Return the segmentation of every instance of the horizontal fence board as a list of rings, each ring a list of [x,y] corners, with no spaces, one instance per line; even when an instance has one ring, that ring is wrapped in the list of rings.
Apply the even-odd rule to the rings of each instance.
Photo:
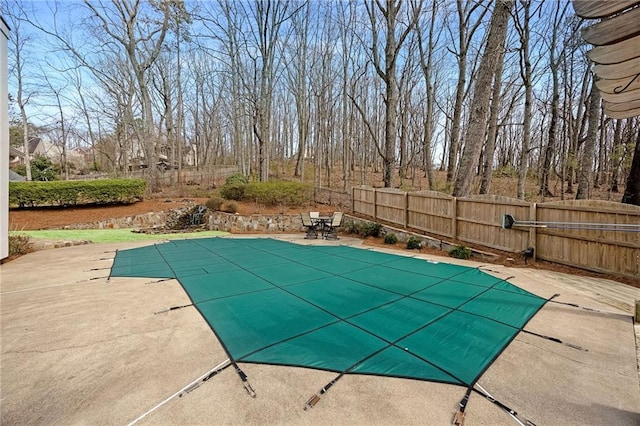
[[[406,193],[401,191],[390,189],[380,189],[376,191],[376,218],[387,222],[400,225],[405,227],[406,210],[405,201],[406,197]]]
[[[541,234],[538,237],[538,258],[549,261],[601,272],[610,272],[635,277],[640,277],[640,247],[625,247],[597,242],[570,239],[565,236]]]
[[[408,227],[446,237],[453,238],[452,230],[453,215],[454,217],[453,206],[454,197],[433,191],[420,191],[422,192],[408,194],[407,200],[408,210]]]
[[[519,252],[530,246],[528,229],[502,229],[503,215],[508,214],[513,216],[528,219],[532,204],[516,199],[491,195],[462,198],[457,199],[457,234],[457,239],[504,251]]]
[[[352,189],[353,195],[353,211],[360,213],[367,216],[374,217],[375,215],[375,189],[368,187],[355,187]]]
[[[612,245],[631,248],[638,248],[639,244],[637,241],[625,242],[627,241],[613,240],[606,237],[605,234],[598,231],[593,231],[588,235],[584,235],[585,231],[563,230],[558,230],[551,228],[539,228],[537,231],[538,235],[548,235],[581,241],[597,243],[607,245]],[[638,236],[639,232],[635,232],[637,238]],[[583,233],[581,235],[577,232]],[[628,234],[634,234],[633,232]]]
[[[584,226],[578,224],[640,224],[640,208],[613,202],[590,200],[571,200],[569,201],[540,204],[536,212],[537,220],[541,222],[555,222],[554,228],[539,228],[538,233],[538,255],[541,259],[570,265],[601,272],[605,271],[636,277],[640,277],[640,232],[623,232],[604,229],[593,230],[583,229],[564,229],[565,226]]]
[[[558,204],[539,204],[537,210],[537,222],[556,222],[561,224],[556,226],[565,226],[561,223],[573,224],[581,223],[588,224],[625,224],[636,225],[640,224],[640,212],[625,208],[615,209],[622,204],[613,202],[585,203],[575,202],[562,205]],[[574,238],[590,237],[597,233],[600,239],[610,242],[622,242],[640,244],[640,232],[624,232],[603,230],[578,230],[562,229]]]

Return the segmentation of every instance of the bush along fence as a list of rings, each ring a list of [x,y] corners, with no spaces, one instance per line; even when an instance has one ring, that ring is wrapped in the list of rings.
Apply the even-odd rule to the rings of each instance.
[[[146,188],[146,181],[138,179],[106,179],[102,180],[82,181],[47,181],[9,182],[9,205],[22,207],[53,206],[61,206],[89,204],[131,203],[142,199]]]
[[[576,200],[541,203],[531,203],[507,197],[488,195],[459,198],[433,191],[423,191],[411,193],[393,189],[359,186],[352,188],[352,213],[380,221],[457,241],[513,253],[521,253],[531,247],[535,258],[588,270],[638,278],[640,274],[640,207],[613,202],[590,200]],[[512,223],[504,223],[506,217],[514,219]]]

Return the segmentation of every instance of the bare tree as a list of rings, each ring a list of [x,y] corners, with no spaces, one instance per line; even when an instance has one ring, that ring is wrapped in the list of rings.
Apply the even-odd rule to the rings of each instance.
[[[313,58],[309,56],[310,50],[311,10],[309,2],[305,1],[302,5],[298,14],[294,15],[291,22],[292,24],[293,38],[292,49],[289,53],[290,61],[286,68],[290,90],[294,97],[296,109],[297,125],[297,133],[298,151],[296,157],[295,176],[302,177],[305,156],[307,152],[307,145],[309,134],[310,108],[310,100],[308,78],[310,63]]]
[[[63,106],[62,99],[63,95],[62,93],[66,88],[64,84],[62,87],[56,87],[50,76],[45,72],[43,72],[43,77],[47,84],[48,88],[55,98],[55,108],[57,109],[58,117],[56,124],[59,125],[60,131],[60,136],[58,145],[61,151],[60,166],[65,180],[69,180],[69,164],[67,156],[68,142],[68,134],[69,130]]]
[[[525,185],[528,171],[529,153],[531,142],[531,121],[533,89],[531,60],[530,55],[530,10],[531,4],[530,0],[520,0],[522,7],[523,15],[520,19],[520,14],[516,13],[514,22],[520,37],[521,45],[519,52],[520,54],[520,73],[525,91],[525,95],[523,117],[523,135],[520,159],[518,171],[517,198],[524,200],[525,194]]]
[[[465,139],[465,147],[460,162],[460,169],[455,182],[453,196],[466,196],[470,194],[472,181],[479,160],[479,156],[485,137],[491,88],[500,52],[504,47],[510,13],[513,6],[513,0],[500,0],[495,3],[486,46],[478,70],[470,116]]]
[[[539,193],[542,197],[553,196],[549,187],[549,179],[551,172],[551,166],[552,160],[557,143],[558,122],[560,113],[559,108],[560,93],[559,70],[559,66],[560,60],[557,56],[558,40],[561,24],[563,22],[569,3],[564,4],[557,2],[555,7],[551,30],[551,38],[549,42],[549,69],[551,73],[551,81],[552,89],[550,111],[551,114],[548,131],[548,138],[547,143],[542,152],[542,164],[540,172],[540,184]]]
[[[277,75],[277,49],[282,26],[291,16],[290,3],[273,0],[256,0],[250,13],[255,24],[255,30],[254,34],[257,50],[257,54],[254,58],[256,80],[253,90],[254,104],[254,113],[253,132],[258,142],[258,160],[260,181],[267,181],[269,177],[269,159],[271,131],[271,120],[272,106]]]
[[[418,44],[420,56],[420,63],[425,84],[426,96],[426,109],[423,123],[424,129],[422,150],[423,148],[423,167],[428,180],[429,189],[434,189],[434,181],[432,155],[433,135],[435,124],[436,82],[433,62],[434,60],[434,51],[440,35],[435,33],[435,27],[438,10],[440,6],[438,0],[433,0],[431,6],[430,15],[427,34],[427,45],[425,46],[423,39],[422,28],[417,25]]]
[[[32,93],[24,93],[27,91],[25,70],[27,57],[26,47],[33,39],[27,34],[23,25],[25,18],[26,18],[21,1],[3,2],[3,10],[9,12],[9,19],[12,30],[9,42],[13,65],[10,69],[10,74],[12,74],[16,81],[17,91],[15,99],[19,109],[22,123],[23,149],[26,172],[26,179],[31,182],[32,179],[30,162],[29,141],[30,139],[28,119],[26,108],[30,100]]]
[[[108,37],[122,46],[126,57],[136,79],[141,107],[141,118],[142,126],[135,128],[140,130],[139,139],[144,148],[146,162],[149,173],[149,188],[153,193],[159,189],[158,174],[156,165],[158,157],[156,146],[157,141],[154,128],[151,95],[148,84],[150,68],[158,57],[168,30],[171,13],[170,2],[151,3],[151,15],[145,15],[143,9],[141,0],[114,0],[112,8],[101,2],[92,2],[85,0],[85,4],[94,13],[94,18]],[[159,14],[159,19],[156,19],[155,13]]]
[[[493,170],[496,142],[498,135],[498,117],[501,105],[502,95],[502,78],[504,59],[504,55],[505,49],[500,49],[496,61],[496,65],[495,76],[493,82],[490,111],[489,116],[488,132],[483,155],[484,159],[481,172],[481,180],[479,194],[488,194],[489,192]]]
[[[576,199],[588,199],[593,181],[593,173],[594,151],[597,138],[600,119],[600,105],[601,101],[600,92],[596,85],[595,76],[591,83],[591,87],[587,112],[587,122],[588,128],[584,143],[583,151],[580,163],[578,178],[578,188],[576,194]]]
[[[621,202],[627,204],[631,204],[640,206],[640,130],[639,128],[635,146],[635,150],[629,174],[627,178],[627,182],[625,192],[622,198]]]
[[[402,45],[416,24],[422,7],[422,1],[412,3],[408,21],[399,35],[395,35],[400,23],[399,14],[402,8],[403,0],[390,0],[386,2],[386,6],[381,2],[372,0],[365,3],[372,28],[372,40],[371,44],[373,64],[378,75],[385,84],[385,140],[384,149],[379,149],[383,162],[383,179],[385,187],[392,187],[392,176],[395,165],[395,156],[397,133],[397,126],[396,122],[398,99],[397,74],[397,62]],[[377,21],[378,21],[376,9],[382,14],[386,30],[386,37],[384,51],[384,63],[381,58],[378,45]]]
[[[616,120],[614,131],[613,140],[612,159],[613,163],[612,168],[613,168],[611,180],[610,191],[615,193],[619,192],[619,188],[618,188],[620,171],[622,163],[624,159],[623,151],[624,149],[624,145],[622,142],[622,124],[623,120]]]
[[[455,98],[451,120],[451,134],[449,140],[449,146],[447,168],[447,182],[452,182],[456,174],[458,157],[462,117],[467,90],[467,80],[468,54],[471,41],[475,33],[480,26],[484,16],[490,8],[482,6],[482,2],[471,0],[456,0],[458,18],[457,29],[451,32],[453,41],[457,33],[458,50],[454,53],[457,59],[458,73],[455,94]],[[479,8],[478,16],[475,15]]]
[[[356,53],[355,42],[357,35],[353,28],[357,12],[357,6],[355,2],[336,2],[337,22],[340,36],[341,68],[341,106],[342,110],[341,119],[342,156],[343,182],[342,187],[344,191],[348,190],[351,176],[355,167],[355,160],[358,155],[354,149],[354,141],[357,132],[358,124],[355,118],[351,99],[355,97],[354,71],[355,63],[354,57]]]

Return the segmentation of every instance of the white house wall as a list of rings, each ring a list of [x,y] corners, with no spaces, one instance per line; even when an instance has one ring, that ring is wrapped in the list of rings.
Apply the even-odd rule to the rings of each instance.
[[[1,16],[0,19],[0,121],[0,259],[4,259],[9,256],[8,241],[8,214],[9,210],[8,205],[9,158],[9,132],[8,109],[8,49],[9,27]]]

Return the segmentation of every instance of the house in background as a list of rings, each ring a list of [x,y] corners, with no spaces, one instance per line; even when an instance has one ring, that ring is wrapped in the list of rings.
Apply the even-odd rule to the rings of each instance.
[[[63,155],[61,147],[47,140],[37,137],[31,137],[28,143],[29,153],[29,158],[33,159],[38,156],[42,156],[47,158],[57,165],[62,165],[63,161]],[[74,165],[72,166],[77,170],[85,169],[90,162],[90,151],[84,148],[69,148],[66,153],[67,157],[67,162]],[[11,167],[25,163],[23,151],[19,148],[10,147],[9,163]]]
[[[10,147],[9,152],[9,167],[13,167],[17,165],[25,163],[24,162],[24,156],[23,152],[13,147]]]
[[[33,159],[37,156],[43,156],[48,158],[53,162],[60,163],[61,156],[62,154],[60,149],[51,143],[43,141],[40,137],[33,137],[28,140],[29,159]],[[14,166],[20,164],[25,164],[25,155],[22,147],[17,148],[11,147],[10,152],[10,165]]]
[[[51,142],[50,141],[46,141],[39,137],[34,137],[29,139],[29,155],[31,159],[37,156],[43,156],[51,160],[52,162],[60,164],[62,157],[62,149]]]

